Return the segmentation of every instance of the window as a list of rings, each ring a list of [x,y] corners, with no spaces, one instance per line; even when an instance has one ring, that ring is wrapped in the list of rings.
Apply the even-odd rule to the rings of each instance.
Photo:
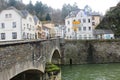
[[[86,19],[83,19],[83,23],[86,23]]]
[[[81,31],[81,27],[79,27],[79,31]]]
[[[88,23],[90,23],[90,19],[88,19]]]
[[[17,32],[12,32],[12,39],[17,39]]]
[[[8,18],[8,14],[5,14],[5,18]]]
[[[12,14],[9,14],[9,18],[13,17],[12,16]]]
[[[5,14],[5,18],[11,18],[12,16],[12,14]]]
[[[5,38],[5,33],[1,33],[1,39],[4,40]]]
[[[29,33],[27,33],[27,39],[29,39]]]
[[[93,15],[92,20],[94,20],[95,19]]]
[[[79,19],[78,20],[81,24],[81,19]]]
[[[68,32],[70,32],[70,28],[68,28]]]
[[[29,24],[27,24],[27,28],[29,28]]]
[[[23,33],[23,38],[25,39],[26,38],[25,33],[24,31]]]
[[[13,28],[16,28],[16,22],[11,23],[13,24]]]
[[[83,27],[83,30],[86,31],[86,27]]]
[[[91,30],[91,27],[89,27],[89,30]]]
[[[95,22],[92,22],[92,25],[95,26]]]
[[[68,26],[70,23],[70,21],[67,21]]]
[[[1,28],[5,28],[5,24],[3,23],[1,23]]]

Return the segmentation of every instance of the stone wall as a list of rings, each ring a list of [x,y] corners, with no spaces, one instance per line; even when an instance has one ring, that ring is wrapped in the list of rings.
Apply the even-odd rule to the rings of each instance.
[[[120,62],[120,40],[97,40],[85,41],[81,41],[77,40],[79,41],[66,41],[66,44],[64,46],[63,64],[79,64],[94,63],[107,63],[116,62]]]

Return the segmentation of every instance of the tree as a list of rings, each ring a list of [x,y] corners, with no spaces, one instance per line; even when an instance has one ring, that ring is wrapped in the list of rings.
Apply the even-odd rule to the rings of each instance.
[[[7,7],[7,3],[3,0],[0,0],[0,11],[6,8]]]
[[[13,6],[16,7],[16,5],[17,1],[15,0],[9,0],[8,3],[9,6]]]
[[[53,23],[54,22],[56,24],[63,24],[62,15],[62,11],[59,9],[55,10],[57,9],[54,9],[51,15],[51,19]]]
[[[51,18],[48,12],[46,16],[46,21],[51,21]]]
[[[29,3],[26,7],[26,8],[31,14],[35,14],[34,5],[33,5],[31,0],[30,1]]]
[[[108,12],[107,10],[107,12],[100,24],[97,26],[97,29],[110,29],[114,32],[115,36],[116,37],[120,37],[120,1],[115,7],[111,7],[109,10]]]
[[[38,0],[35,5],[35,10],[36,14],[40,20],[45,20],[45,17],[47,12],[46,12],[48,8],[46,4],[42,4],[42,2],[38,2]],[[45,11],[45,9],[46,9],[46,10]]]
[[[64,4],[62,8],[62,18],[64,22],[65,17],[72,11],[74,11],[78,9],[79,9],[76,3],[75,3],[72,5],[68,4]]]

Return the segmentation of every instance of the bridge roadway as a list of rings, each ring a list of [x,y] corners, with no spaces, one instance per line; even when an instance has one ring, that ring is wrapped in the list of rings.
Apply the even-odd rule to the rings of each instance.
[[[45,73],[45,66],[46,62],[48,62],[59,63],[61,58],[61,51],[60,47],[61,39],[50,39],[48,40],[31,40],[27,41],[27,40],[16,41],[4,42],[0,42],[0,80],[12,80],[12,78],[13,78],[19,74],[24,72],[26,71],[30,71],[34,70],[35,72],[35,70],[41,72],[41,73]],[[42,80],[41,78],[40,80]]]

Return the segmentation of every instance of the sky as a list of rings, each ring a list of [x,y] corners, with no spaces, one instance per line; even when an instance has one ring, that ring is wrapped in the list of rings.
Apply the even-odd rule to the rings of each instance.
[[[115,6],[119,1],[120,3],[120,0],[31,0],[34,5],[36,1],[40,1],[44,4],[48,4],[47,5],[52,7],[53,8],[58,9],[62,9],[63,4],[66,4],[64,3],[69,4],[74,5],[72,4],[77,3],[78,7],[81,9],[82,9],[86,6],[84,5],[89,5],[92,9],[92,11],[94,11],[102,13],[104,15],[107,10],[109,10],[109,8]],[[23,0],[23,3],[28,4],[30,0]]]

